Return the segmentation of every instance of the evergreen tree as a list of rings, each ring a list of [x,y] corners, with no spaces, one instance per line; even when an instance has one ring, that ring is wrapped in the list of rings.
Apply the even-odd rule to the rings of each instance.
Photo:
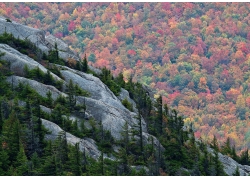
[[[15,163],[14,161],[14,164],[16,168],[16,175],[20,176],[27,175],[28,173],[28,160],[25,154],[24,149],[22,144],[20,144],[20,150],[17,156],[17,159]]]
[[[12,111],[9,118],[4,123],[3,127],[3,131],[2,136],[3,134],[3,140],[6,145],[6,150],[9,156],[9,159],[12,164],[16,159],[18,153],[20,149],[20,133],[21,129],[19,121],[16,116],[16,114]]]
[[[85,53],[84,59],[82,65],[82,71],[86,73],[88,70],[88,64],[86,56],[86,55]]]
[[[63,112],[62,105],[58,104],[56,104],[56,105],[52,112],[51,117],[52,122],[53,122],[58,125],[63,127],[64,128],[65,128],[65,124],[63,124],[63,116],[62,118]]]
[[[209,156],[206,145],[202,144],[204,145],[203,154],[203,155],[200,160],[200,170],[202,174],[203,175],[207,176],[210,175],[210,167]]]
[[[157,113],[157,122],[156,127],[158,128],[156,128],[159,135],[162,134],[163,124],[163,118],[162,103],[162,96],[160,96],[157,100],[157,108],[158,112]]]
[[[218,176],[224,176],[225,174],[225,172],[224,172],[222,163],[219,161],[219,158],[218,151],[214,150],[214,153],[215,157],[214,155],[213,160],[215,168],[215,175]]]
[[[232,154],[230,142],[230,138],[228,136],[227,140],[221,148],[221,153],[225,155],[231,155]]]
[[[141,154],[143,158],[144,163],[145,162],[144,147],[143,142],[142,127],[142,121],[140,111],[139,113],[139,117],[138,115],[139,119],[139,136],[140,140],[139,138],[140,144],[140,148]]]
[[[52,108],[53,106],[53,102],[52,95],[51,91],[49,91],[45,94],[47,95],[46,103],[49,108]]]
[[[34,127],[34,130],[37,136],[38,140],[38,148],[37,146],[38,150],[37,153],[38,153],[40,157],[45,146],[44,138],[45,134],[44,129],[42,127],[41,113],[40,102],[39,98],[36,98],[36,100],[33,105],[34,109],[34,115],[37,117],[36,120]]]
[[[212,141],[211,147],[216,151],[218,152],[219,150],[218,142],[216,137],[214,134],[214,137]]]
[[[245,150],[245,152],[244,150],[240,156],[239,163],[243,165],[248,165],[249,164],[249,160],[248,149]]]
[[[49,70],[48,69],[46,75],[45,73],[44,82],[45,84],[52,85],[53,81],[53,78]]]
[[[236,153],[235,146],[235,144],[232,148],[232,157],[235,161],[239,162],[239,158]]]
[[[79,147],[79,143],[76,143],[73,149],[72,150],[71,154],[70,165],[71,171],[72,171],[74,175],[79,176],[81,175],[81,163]]]
[[[234,173],[233,172],[233,176],[240,176],[239,168],[238,165]]]
[[[47,156],[46,157],[46,158],[43,165],[42,166],[40,170],[41,175],[50,176],[54,176],[58,175],[57,173],[56,156],[54,153],[53,155]]]
[[[121,148],[118,153],[117,156],[119,159],[119,164],[120,164],[122,169],[121,172],[122,175],[128,175],[130,171],[129,166],[129,162],[128,155],[125,148]]]
[[[4,121],[2,110],[2,102],[0,98],[0,135],[2,133],[2,129]]]
[[[73,84],[73,82],[70,78],[70,81],[68,85],[68,104],[70,112],[73,112],[74,109],[76,104],[76,97],[75,88]]]
[[[9,168],[10,163],[9,158],[9,156],[6,150],[5,149],[6,147],[7,149],[6,144],[0,137],[0,145],[1,143],[0,150],[0,176],[8,175],[7,172]]]

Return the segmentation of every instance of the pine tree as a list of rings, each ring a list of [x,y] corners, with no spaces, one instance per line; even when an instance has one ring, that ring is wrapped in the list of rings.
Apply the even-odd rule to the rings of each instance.
[[[36,120],[34,128],[34,130],[37,136],[38,140],[38,150],[37,152],[40,157],[45,146],[44,138],[45,134],[45,133],[42,127],[41,113],[40,102],[39,98],[36,98],[36,100],[34,104],[33,105],[34,109],[33,113],[34,111],[34,116],[38,117],[36,119]]]
[[[226,142],[224,144],[221,149],[221,153],[225,155],[231,155],[232,152],[231,151],[230,138],[228,137]]]
[[[212,141],[211,147],[216,151],[218,152],[219,150],[218,142],[216,137],[214,134],[214,137]]]
[[[119,152],[118,152],[117,156],[119,160],[119,163],[122,167],[122,173],[120,174],[124,175],[128,175],[130,171],[129,166],[128,155],[125,149],[126,148],[120,148]]]
[[[239,168],[238,165],[234,173],[233,172],[233,176],[240,176]]]
[[[46,103],[49,108],[52,108],[53,106],[53,102],[52,95],[51,91],[49,91],[45,94],[47,95]]]
[[[86,73],[88,70],[88,64],[86,56],[86,53],[85,55],[82,66],[82,71]]]
[[[81,163],[79,147],[79,143],[76,143],[72,150],[71,154],[70,165],[71,171],[75,174],[73,175],[80,176],[81,174]]]
[[[17,156],[17,159],[15,163],[14,161],[14,164],[16,168],[16,172],[18,176],[20,176],[27,175],[28,173],[28,160],[25,154],[24,149],[22,144],[20,144],[20,150]]]
[[[123,131],[121,133],[121,137],[122,137],[121,141],[120,141],[122,145],[125,149],[125,150],[128,155],[129,147],[129,131],[128,124],[126,121],[123,127]]]
[[[6,145],[6,150],[9,156],[10,162],[12,163],[17,160],[16,159],[16,158],[20,149],[20,133],[21,129],[19,121],[16,116],[16,114],[12,111],[9,118],[4,123],[3,127],[3,131],[2,136],[3,134],[3,140]]]
[[[62,111],[62,105],[58,104],[56,104],[56,105],[52,112],[51,116],[52,122],[53,122],[58,125],[63,127],[64,128],[65,128],[63,123],[63,119],[62,114],[63,116]]]
[[[209,160],[208,153],[206,146],[204,145],[205,147],[203,151],[204,155],[201,157],[200,162],[201,167],[200,170],[203,176],[204,175],[206,176],[210,175],[210,172],[209,168],[210,164]]]
[[[37,153],[36,152],[32,154],[30,164],[30,170],[29,170],[31,175],[39,175],[40,173],[40,169],[39,169],[41,165],[41,159],[39,158]]]
[[[145,159],[144,148],[143,141],[142,126],[142,121],[140,111],[139,112],[139,131],[140,145],[141,155],[143,158],[144,163],[145,163]]]
[[[235,146],[235,144],[232,148],[232,159],[233,159],[238,162],[239,160],[239,158],[236,153]]]
[[[2,133],[2,129],[4,121],[2,110],[2,102],[0,98],[0,135]]]
[[[48,69],[46,75],[45,73],[44,82],[45,84],[52,85],[53,81],[53,78],[49,70]]]
[[[46,157],[46,158],[43,165],[42,166],[40,170],[41,175],[50,176],[54,176],[58,175],[57,172],[56,160],[56,156],[54,153],[53,155],[47,156]]]
[[[224,176],[225,174],[224,169],[223,171],[223,166],[219,159],[218,151],[214,150],[214,153],[215,157],[214,155],[213,160],[215,168],[215,175],[218,176]]]
[[[68,85],[68,104],[70,112],[73,112],[74,109],[76,104],[76,94],[74,84],[73,86],[73,82],[70,78],[70,81]]]
[[[59,59],[59,55],[58,46],[56,42],[55,43],[55,47],[56,61],[60,60]]]
[[[5,143],[3,142],[1,138],[0,139],[0,145],[1,143],[0,150],[0,176],[8,175],[7,172],[9,168],[10,162],[9,160],[9,156],[6,150],[5,151],[6,146],[5,148]]]
[[[162,96],[160,96],[157,100],[157,108],[158,112],[157,113],[157,131],[160,136],[162,134],[163,124],[163,118],[162,103]]]

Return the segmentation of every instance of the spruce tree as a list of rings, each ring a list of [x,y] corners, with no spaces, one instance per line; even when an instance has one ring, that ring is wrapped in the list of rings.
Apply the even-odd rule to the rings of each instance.
[[[2,102],[0,98],[0,135],[2,132],[3,121],[4,123],[3,119],[4,120],[2,112]]]
[[[52,95],[51,91],[49,91],[45,94],[47,95],[46,102],[47,106],[50,108],[54,107],[53,106],[53,102]]]
[[[16,114],[12,111],[9,118],[4,122],[2,136],[3,134],[3,140],[6,145],[6,150],[9,156],[10,162],[12,163],[15,161],[20,149],[20,131],[22,130],[20,126],[19,120],[17,119]]]
[[[0,145],[1,143],[0,150],[0,176],[4,176],[8,175],[7,172],[9,168],[10,163],[9,158],[9,156],[6,150],[5,149],[6,147],[7,149],[6,144],[0,137]]]
[[[226,141],[222,147],[221,149],[221,153],[225,155],[231,155],[232,152],[230,151],[232,151],[231,148],[230,142],[230,138],[228,137]]]
[[[86,56],[86,54],[85,54],[82,66],[82,71],[86,73],[88,70],[88,64]]]
[[[16,168],[16,172],[18,176],[28,175],[28,160],[25,154],[23,145],[21,144],[20,143],[20,148],[19,153],[18,153],[16,162],[14,162],[14,164]]]
[[[214,150],[214,153],[215,157],[214,155],[213,160],[215,168],[215,175],[218,176],[224,176],[225,174],[224,169],[223,171],[223,166],[219,159],[219,156],[218,151]]]
[[[162,134],[162,126],[163,118],[162,120],[163,115],[162,110],[162,96],[160,96],[157,100],[157,111],[158,109],[157,113],[156,126],[157,134],[160,135]]]
[[[238,165],[234,173],[233,172],[233,176],[240,176],[239,168]]]
[[[216,151],[218,152],[219,150],[218,142],[216,137],[214,134],[214,137],[212,141],[211,147]]]
[[[70,162],[70,168],[72,172],[73,172],[75,176],[80,176],[81,174],[81,161],[80,156],[79,143],[76,143],[74,147],[73,146],[71,154],[70,159],[71,157]]]
[[[72,80],[70,78],[70,81],[68,85],[68,92],[67,90],[68,94],[68,104],[70,112],[73,112],[74,109],[76,104],[76,94],[74,85]]]

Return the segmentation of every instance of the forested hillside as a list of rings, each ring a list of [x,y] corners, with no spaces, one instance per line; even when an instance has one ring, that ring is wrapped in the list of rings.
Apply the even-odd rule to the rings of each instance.
[[[0,14],[23,24],[45,30],[46,34],[51,34],[66,41],[76,52],[80,53],[82,60],[86,54],[90,64],[99,67],[105,67],[111,70],[115,77],[122,72],[127,81],[131,75],[133,80],[147,85],[156,90],[156,94],[163,96],[163,102],[175,108],[185,117],[185,124],[193,123],[196,137],[210,142],[215,134],[221,145],[229,137],[236,146],[237,152],[244,150],[250,146],[250,131],[249,126],[250,106],[249,79],[250,51],[249,47],[250,39],[250,3],[166,3],[0,3]]]
[[[131,77],[126,83],[121,73],[115,78],[107,68],[97,69],[88,65],[88,60],[86,56],[82,59],[72,52],[63,41],[52,36],[44,36],[42,31],[16,23],[9,19],[0,18],[0,47],[0,161],[0,175],[39,176],[72,175],[76,176],[83,175],[107,175],[111,176],[124,175],[207,175],[219,176],[224,175],[249,175],[250,171],[248,149],[238,156],[236,150],[229,138],[223,146],[219,146],[215,135],[210,143],[205,143],[201,140],[196,140],[194,135],[193,124],[185,125],[183,117],[179,116],[176,110],[163,103],[161,96],[156,99],[150,96],[150,90],[137,82],[133,82]]]

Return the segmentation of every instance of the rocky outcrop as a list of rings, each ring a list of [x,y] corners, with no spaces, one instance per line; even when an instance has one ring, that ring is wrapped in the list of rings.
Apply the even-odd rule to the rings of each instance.
[[[33,43],[40,49],[44,52],[47,53],[48,53],[48,47],[46,46],[45,39],[45,32],[41,30],[26,26],[18,23],[14,21],[8,23],[4,17],[0,17],[0,34],[3,34],[5,31],[12,34],[15,38],[19,38],[23,40],[25,39],[29,40]]]
[[[133,99],[130,98],[129,93],[128,91],[122,88],[121,87],[121,91],[118,97],[119,100],[122,101],[126,99],[128,100],[128,102],[132,105],[133,109],[134,112],[138,113],[138,111],[136,107],[136,104]]]
[[[112,135],[117,139],[121,138],[120,137],[120,133],[122,129],[126,121],[130,127],[134,126],[138,124],[137,114],[135,112],[131,112],[123,106],[121,102],[105,84],[98,78],[92,75],[77,71],[67,68],[67,70],[61,70],[61,73],[67,83],[71,80],[81,88],[87,91],[91,94],[90,98],[77,97],[78,102],[82,104],[85,102],[87,107],[87,112],[91,113],[95,119],[102,122],[103,126],[106,130],[110,130]],[[147,132],[146,124],[142,117],[143,132]]]
[[[79,143],[79,150],[83,152],[85,148],[85,152],[91,157],[95,159],[97,159],[99,158],[101,154],[96,145],[94,140],[89,138],[83,139],[78,138],[71,134],[66,132],[66,135],[67,143],[74,145],[77,143]],[[48,129],[51,133],[46,135],[46,139],[53,140],[55,140],[58,136],[59,133],[63,131],[59,126],[54,123],[44,119],[42,119],[42,123],[46,129]]]
[[[219,157],[219,159],[223,165],[224,166],[224,170],[227,175],[231,176],[235,173],[237,166],[239,169],[240,175],[243,176],[249,176],[250,174],[250,166],[244,165],[242,165],[236,162],[236,161],[229,157],[220,153],[218,153]],[[210,152],[213,156],[214,154],[214,150],[208,147],[208,152]]]
[[[47,54],[51,50],[55,48],[55,44],[56,42],[58,47],[59,53],[59,57],[67,61],[70,59],[75,59],[73,60],[79,61],[79,57],[69,49],[68,45],[61,40],[51,35],[45,37],[45,32],[41,30],[29,27],[18,23],[14,21],[10,22],[6,22],[6,18],[2,17],[0,17],[0,34],[2,34],[5,32],[11,33],[15,38],[19,38],[23,40],[27,39],[28,40],[34,44],[43,52]]]
[[[38,67],[43,73],[47,73],[47,69],[43,66],[31,58],[26,55],[23,54],[9,46],[5,44],[0,44],[0,51],[1,53],[5,53],[3,57],[0,58],[5,61],[10,62],[10,70],[14,72],[16,75],[23,76],[24,74],[24,68],[26,65],[29,69],[33,69]],[[52,77],[56,80],[60,81],[64,81],[63,80],[53,73],[51,72]]]
[[[26,84],[27,84],[33,89],[37,91],[40,96],[44,97],[48,96],[46,94],[50,91],[54,100],[57,99],[58,96],[61,95],[65,97],[67,97],[67,94],[61,92],[53,86],[43,84],[38,82],[34,80],[32,80],[22,77],[11,75],[13,76],[9,76],[6,80],[15,87],[17,87],[20,82]]]
[[[74,52],[70,50],[69,46],[63,41],[62,40],[57,38],[52,35],[49,35],[45,37],[47,47],[50,49],[54,49],[55,48],[55,44],[57,44],[57,46],[59,53],[59,57],[65,60],[66,61],[70,61],[68,60],[73,59],[79,61],[80,59]]]

